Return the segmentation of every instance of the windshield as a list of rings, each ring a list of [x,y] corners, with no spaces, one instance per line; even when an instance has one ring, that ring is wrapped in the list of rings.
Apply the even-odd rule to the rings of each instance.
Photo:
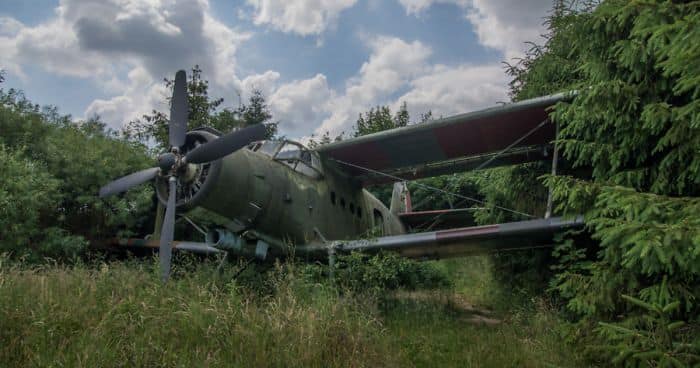
[[[296,171],[308,176],[316,178],[321,176],[320,161],[316,155],[297,142],[285,141],[282,146],[274,157],[276,161],[283,163],[287,165]]]

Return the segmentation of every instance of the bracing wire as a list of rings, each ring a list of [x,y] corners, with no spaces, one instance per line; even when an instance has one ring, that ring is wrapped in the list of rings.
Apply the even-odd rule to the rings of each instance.
[[[486,167],[492,162],[505,153],[520,143],[549,122],[549,120],[545,119],[535,127],[513,142],[488,160],[479,165],[474,171],[482,169]],[[470,201],[484,205],[488,205],[484,201],[463,195],[420,183],[413,182],[413,185],[452,196],[462,199],[462,202],[457,203],[455,206],[459,206],[466,201]],[[379,175],[398,181],[407,181],[406,179],[393,175],[340,160],[334,159],[333,160],[339,163],[375,174]],[[501,206],[495,205],[494,208],[531,218],[536,218],[537,216]],[[436,222],[443,215],[439,215],[435,219]]]
[[[436,191],[445,194],[484,205],[487,203],[478,199],[447,191],[433,186],[427,185],[421,183],[413,182],[413,186],[414,185],[430,190]],[[384,173],[379,171],[354,164],[340,160],[332,159],[332,160],[341,164],[345,165],[366,171],[375,174],[390,178],[396,181],[406,181],[408,180],[390,174]],[[499,206],[495,206],[495,208],[521,215],[534,218],[535,216],[515,210]]]
[[[544,126],[549,122],[549,118],[545,119],[532,129],[493,156],[493,157],[481,164],[476,168],[472,171],[477,171],[482,169],[488,166],[492,162],[500,156],[507,152],[528,137]],[[456,203],[454,207],[458,207],[464,203],[464,201]],[[443,215],[437,215],[434,221],[437,222]],[[536,218],[537,216],[526,214],[532,218]],[[496,205],[495,208],[500,208]]]

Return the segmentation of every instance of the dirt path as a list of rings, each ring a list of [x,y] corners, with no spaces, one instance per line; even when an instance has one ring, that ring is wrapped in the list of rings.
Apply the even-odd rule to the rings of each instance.
[[[391,294],[389,298],[399,301],[411,301],[419,303],[436,304],[460,314],[465,321],[479,325],[496,325],[501,323],[501,320],[494,318],[493,312],[487,309],[476,307],[471,303],[462,295],[452,292],[430,291],[398,291]]]

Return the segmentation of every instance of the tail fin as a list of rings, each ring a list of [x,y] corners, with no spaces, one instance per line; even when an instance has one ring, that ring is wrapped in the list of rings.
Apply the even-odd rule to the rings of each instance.
[[[410,194],[406,182],[395,182],[393,188],[392,197],[390,205],[390,212],[394,214],[406,213],[412,211],[411,199]]]

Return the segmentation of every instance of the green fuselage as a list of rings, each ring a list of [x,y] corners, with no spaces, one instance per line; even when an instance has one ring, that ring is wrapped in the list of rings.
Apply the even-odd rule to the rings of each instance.
[[[328,240],[354,239],[371,232],[377,235],[393,235],[405,233],[405,228],[396,215],[355,181],[334,168],[335,163],[324,161],[315,153],[291,142],[264,142],[257,145],[290,145],[299,149],[291,152],[292,159],[286,159],[280,148],[265,151],[265,147],[256,149],[254,144],[221,159],[215,180],[196,204],[231,221],[228,228],[234,231],[242,229],[255,231],[285,243],[302,244],[311,244]]]

